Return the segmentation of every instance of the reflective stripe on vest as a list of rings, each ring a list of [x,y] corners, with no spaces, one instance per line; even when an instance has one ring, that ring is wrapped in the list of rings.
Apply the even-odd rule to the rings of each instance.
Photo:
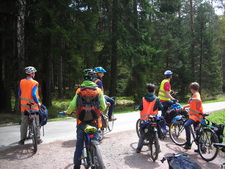
[[[159,99],[165,101],[169,101],[170,99],[166,94],[166,93],[164,89],[164,85],[167,81],[168,82],[170,81],[167,79],[165,79],[161,82],[159,91],[158,96]],[[171,91],[170,89],[169,94]]]
[[[38,110],[39,110],[38,104],[34,101],[32,95],[32,91],[34,87],[34,86],[40,84],[37,81],[33,80],[26,79],[22,79],[20,82],[21,95],[20,98],[21,112],[23,112],[27,109],[30,109],[30,106],[27,105],[27,103],[33,103],[33,106],[32,104],[31,109]],[[38,100],[39,98],[38,91],[37,89],[36,93]]]
[[[153,110],[156,102],[156,100],[155,98],[152,102],[148,102],[143,96],[142,102],[143,106],[143,110],[140,112],[140,119],[143,120],[148,119],[149,115],[154,115],[158,114],[158,110],[157,108],[154,112]]]

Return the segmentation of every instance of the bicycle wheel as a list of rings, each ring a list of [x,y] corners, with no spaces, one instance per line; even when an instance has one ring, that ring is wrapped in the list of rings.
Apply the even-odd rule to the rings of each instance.
[[[37,151],[37,130],[36,119],[33,119],[31,125],[30,124],[31,134],[32,132],[31,136],[34,150],[34,153],[38,152]]]
[[[136,132],[138,137],[140,137],[140,124],[141,120],[139,118],[136,123]]]
[[[151,140],[149,142],[150,155],[153,161],[154,161],[158,158],[159,150],[159,143],[158,134],[155,130],[154,133],[153,138],[151,138]]]
[[[179,124],[175,123],[171,123],[170,127],[169,128],[169,134],[171,139],[175,144],[180,146],[185,145],[186,141],[186,133],[184,128],[184,124],[182,123]]]
[[[218,148],[214,147],[213,145],[214,143],[218,143],[218,139],[216,134],[210,129],[203,129],[199,135],[199,142],[198,147],[199,153],[203,160],[204,159],[206,161],[211,161],[215,159],[218,153]]]
[[[92,165],[91,166],[92,169],[103,169],[105,168],[102,158],[99,147],[98,146],[95,142],[96,141],[91,141],[90,144],[90,153],[92,157],[91,160]]]
[[[87,148],[86,141],[84,144],[85,146],[82,153],[81,159],[83,162],[84,168],[87,169],[89,168],[90,164],[89,163],[89,159],[87,155],[88,149]]]

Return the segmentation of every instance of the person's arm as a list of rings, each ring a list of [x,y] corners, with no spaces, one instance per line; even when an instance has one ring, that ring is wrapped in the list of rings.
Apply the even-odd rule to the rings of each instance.
[[[105,99],[101,90],[102,89],[96,89],[99,90],[100,96],[99,94],[100,104],[100,110],[103,111],[105,110],[107,106],[106,107]]]
[[[155,98],[158,100],[156,100],[158,108],[158,110],[163,110],[164,107],[163,106],[159,99],[160,98]]]
[[[41,105],[38,98],[36,92],[37,94],[38,86],[39,85],[35,85],[32,90],[32,96],[34,101],[40,106]]]
[[[171,100],[175,100],[175,98],[171,96],[170,91],[171,91],[171,87],[169,82],[166,82],[164,85],[165,94],[167,95],[167,98],[168,96]]]
[[[75,109],[76,111],[77,105],[77,103],[76,105],[78,95],[76,94],[71,102],[69,106],[65,112],[68,114],[71,114]]]

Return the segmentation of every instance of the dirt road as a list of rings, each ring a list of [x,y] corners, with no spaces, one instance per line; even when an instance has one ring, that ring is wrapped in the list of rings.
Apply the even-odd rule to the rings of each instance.
[[[143,151],[139,154],[135,153],[135,149],[137,145],[138,138],[134,129],[129,131],[119,132],[117,133],[107,134],[104,139],[100,146],[101,152],[107,169],[149,169],[165,169],[169,167],[166,161],[163,163],[160,162],[164,155],[170,155],[171,153],[186,152],[204,169],[218,169],[221,158],[219,157],[211,162],[207,162],[203,161],[199,155],[193,151],[197,147],[193,146],[191,150],[186,151],[181,147],[174,145],[169,137],[160,142],[161,152],[157,161],[153,162],[150,158],[149,153],[147,147],[143,147]],[[17,145],[5,150],[0,152],[0,168],[3,169],[73,169],[73,156],[75,144],[75,140],[70,140],[68,141],[58,141],[47,144],[42,144],[38,146],[38,152],[35,154],[33,154],[31,148],[31,144],[27,144],[23,146],[19,146]]]

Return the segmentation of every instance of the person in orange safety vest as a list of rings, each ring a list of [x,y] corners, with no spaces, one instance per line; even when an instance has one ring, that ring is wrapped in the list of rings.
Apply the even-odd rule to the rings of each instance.
[[[40,98],[38,92],[38,88],[39,84],[36,80],[32,79],[35,77],[35,73],[38,71],[32,66],[29,66],[25,68],[26,78],[21,80],[20,83],[19,90],[18,94],[20,99],[21,120],[21,128],[20,126],[21,139],[19,142],[20,145],[23,145],[27,137],[28,118],[30,118],[28,116],[24,115],[24,111],[27,109],[28,110],[31,108],[26,104],[29,103],[33,103],[33,106],[32,104],[31,109],[38,110],[41,105],[41,104],[39,101]],[[39,126],[38,129],[37,133],[38,139],[38,143],[39,145],[42,141],[40,138],[40,130],[39,121],[39,117],[37,114],[37,125]]]
[[[191,145],[190,138],[191,140],[190,129],[190,125],[194,124],[194,128],[197,127],[197,126],[202,119],[203,109],[201,97],[199,92],[199,87],[200,87],[198,83],[196,82],[192,82],[190,85],[190,90],[192,94],[192,96],[188,101],[189,105],[183,107],[185,108],[189,107],[189,118],[185,123],[184,125],[186,133],[186,139],[187,141],[184,147],[184,149],[191,149]]]
[[[140,128],[140,135],[137,149],[136,150],[137,153],[141,153],[140,152],[143,146],[144,138],[144,130],[148,123],[146,120],[147,120],[150,115],[154,115],[157,116],[158,112],[158,110],[162,110],[163,108],[163,106],[158,98],[156,97],[155,92],[156,88],[155,85],[150,83],[151,84],[147,84],[147,87],[148,93],[143,97],[141,102],[139,106],[140,114],[140,121],[141,119]],[[157,117],[160,119],[164,120],[164,118],[162,117]],[[165,120],[164,123],[163,125],[165,125]]]

